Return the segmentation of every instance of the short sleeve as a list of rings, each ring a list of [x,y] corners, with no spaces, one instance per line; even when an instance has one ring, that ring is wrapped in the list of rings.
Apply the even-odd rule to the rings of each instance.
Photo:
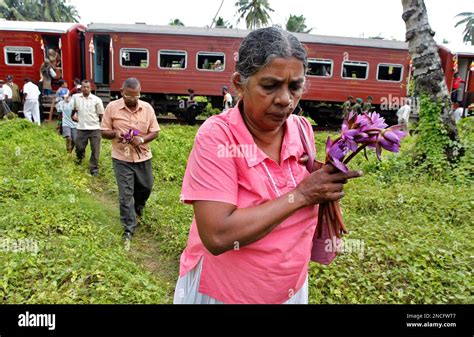
[[[149,121],[149,127],[148,132],[156,132],[160,131],[160,129],[156,116],[155,112],[152,106],[150,105],[149,104],[147,111],[148,109]]]
[[[229,133],[225,131],[227,127],[218,122],[208,120],[205,124],[202,125],[195,139],[194,145],[189,157],[182,187],[181,201],[189,203],[195,200],[200,200],[217,201],[237,205],[238,197],[238,179],[236,163],[234,157],[226,155],[225,147],[231,145]]]
[[[109,104],[105,110],[101,123],[101,127],[100,129],[104,131],[108,131],[112,130],[112,108],[111,110],[112,104]]]
[[[315,156],[316,159],[316,149],[315,145],[314,132],[310,122],[305,118],[303,117],[301,117],[301,119],[304,123],[304,129],[305,133],[309,136],[309,140],[313,149]]]
[[[95,99],[97,100],[96,105],[96,113],[99,115],[103,115],[104,113],[104,108],[102,100],[98,97]]]

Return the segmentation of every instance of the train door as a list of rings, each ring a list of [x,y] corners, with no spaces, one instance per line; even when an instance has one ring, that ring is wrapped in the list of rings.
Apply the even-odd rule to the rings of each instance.
[[[110,35],[94,35],[94,47],[95,51],[94,56],[94,82],[97,84],[110,84]]]
[[[56,74],[55,79],[59,79],[63,77],[62,64],[63,64],[62,59],[62,55],[61,48],[62,50],[61,39],[61,35],[43,35],[42,38],[44,53],[44,58],[49,60],[54,69]]]

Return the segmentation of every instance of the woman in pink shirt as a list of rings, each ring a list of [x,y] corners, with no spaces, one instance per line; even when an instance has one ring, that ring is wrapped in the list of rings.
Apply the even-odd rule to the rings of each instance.
[[[305,49],[293,35],[279,28],[271,27],[252,31],[243,41],[239,50],[239,59],[232,80],[240,96],[237,106],[209,119],[199,129],[189,159],[183,183],[181,200],[194,206],[194,215],[187,245],[180,259],[180,271],[173,303],[308,303],[308,268],[313,235],[316,228],[318,203],[343,198],[343,185],[348,179],[360,176],[360,172],[341,173],[329,165],[318,165],[319,169],[310,174],[301,162],[304,155],[296,117],[292,113],[303,94],[307,61]],[[306,132],[313,132],[308,121],[304,120]]]

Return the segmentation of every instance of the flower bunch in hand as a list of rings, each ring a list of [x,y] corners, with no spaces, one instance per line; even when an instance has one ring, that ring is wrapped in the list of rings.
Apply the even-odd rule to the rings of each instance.
[[[119,142],[125,144],[129,144],[133,146],[139,158],[142,153],[139,145],[133,145],[134,136],[135,137],[139,135],[139,131],[135,129],[128,129],[130,130],[126,133],[122,133]]]
[[[353,111],[349,115],[343,122],[340,136],[333,141],[329,136],[326,143],[326,163],[330,163],[345,174],[348,170],[347,164],[360,152],[363,151],[367,159],[366,149],[374,149],[379,160],[383,149],[392,152],[398,152],[400,148],[400,142],[402,138],[406,136],[406,132],[401,131],[402,125],[397,125],[387,128],[385,121],[377,112],[365,113],[360,115]],[[327,226],[328,232],[332,239],[335,235],[339,239],[343,233],[347,233],[340,208],[339,201],[325,202],[319,206],[318,225],[318,238],[322,237],[323,226]]]

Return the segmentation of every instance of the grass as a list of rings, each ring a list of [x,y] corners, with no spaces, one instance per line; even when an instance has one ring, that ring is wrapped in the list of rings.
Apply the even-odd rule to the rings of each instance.
[[[32,238],[40,242],[39,254],[35,255],[24,253],[5,253],[0,291],[4,303],[171,303],[179,265],[179,257],[185,246],[193,214],[192,207],[178,202],[187,159],[197,128],[185,126],[163,126],[159,140],[152,143],[155,187],[147,206],[144,218],[146,225],[138,232],[130,253],[125,253],[120,244],[121,227],[118,220],[117,190],[110,157],[110,142],[102,141],[101,175],[98,181],[89,177],[86,164],[78,169],[66,154],[63,140],[49,128],[40,128],[19,120],[0,124],[0,168],[4,173],[0,183],[0,238]],[[349,182],[342,203],[346,224],[350,232],[345,238],[346,248],[330,266],[310,265],[310,303],[473,303],[472,266],[472,227],[473,185],[469,171],[472,162],[464,162],[465,167],[449,178],[439,179],[410,168],[408,158],[414,143],[413,137],[405,141],[400,155],[386,155],[379,164],[371,155],[368,162],[359,157],[350,166],[364,170],[366,176]],[[316,138],[320,159],[323,152],[327,133],[317,133]],[[472,159],[472,148],[468,148],[469,153],[463,161]],[[466,133],[464,138],[472,137],[472,133]]]

